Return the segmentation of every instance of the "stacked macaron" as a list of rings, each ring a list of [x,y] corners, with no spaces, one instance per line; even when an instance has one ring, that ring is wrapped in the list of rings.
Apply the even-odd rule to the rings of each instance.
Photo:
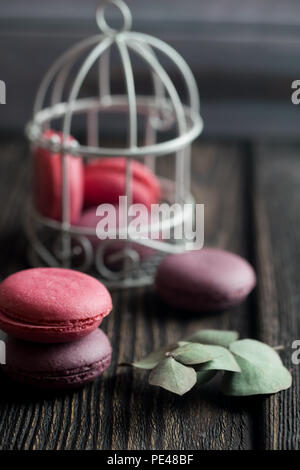
[[[0,285],[0,328],[8,334],[6,356],[6,363],[3,367],[4,372],[16,380],[27,384],[50,388],[61,388],[77,386],[85,383],[100,375],[109,365],[111,357],[111,348],[108,338],[98,327],[104,318],[112,309],[111,297],[104,285],[92,277],[76,271],[58,268],[35,268],[18,272],[6,278]]]
[[[51,219],[60,221],[62,217],[62,156],[59,152],[54,153],[45,148],[37,147],[33,154],[33,190],[35,207],[40,214]],[[83,204],[83,197],[84,179],[82,158],[67,154],[66,157],[68,194],[70,221],[75,224],[80,216]],[[51,130],[46,130],[43,135],[45,139],[58,144],[62,144],[62,134]],[[77,143],[73,137],[69,136],[66,143]]]
[[[66,155],[68,199],[69,205],[68,210],[70,222],[74,225],[81,227],[95,230],[95,236],[91,240],[94,247],[102,242],[96,235],[96,227],[100,220],[96,213],[97,207],[101,204],[111,204],[115,206],[118,212],[119,197],[126,195],[126,159],[122,157],[110,158],[101,158],[93,160],[84,165],[81,156]],[[34,203],[36,209],[41,215],[58,221],[62,221],[62,157],[60,153],[54,153],[45,148],[37,147],[34,152],[33,163]],[[130,163],[131,179],[131,198],[133,203],[142,204],[149,211],[152,204],[158,203],[161,197],[161,191],[159,182],[155,175],[144,165],[133,159]],[[58,143],[62,143],[62,134],[51,130],[45,130],[43,137]],[[148,256],[154,252],[141,248],[139,254],[143,258]],[[76,143],[75,139],[69,135],[67,143]],[[112,230],[121,229],[117,221]]]

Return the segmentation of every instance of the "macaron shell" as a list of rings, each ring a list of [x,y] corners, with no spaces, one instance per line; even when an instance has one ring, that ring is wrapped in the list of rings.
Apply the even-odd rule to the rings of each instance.
[[[70,343],[50,345],[35,343],[31,343],[12,338],[8,338],[6,346],[6,357],[7,363],[3,368],[4,372],[16,380],[28,384],[48,388],[67,388],[80,385],[90,381],[99,376],[109,365],[111,358],[111,347],[108,339],[104,332],[97,328],[89,335]]]
[[[92,162],[85,167],[84,186],[85,207],[95,206],[104,203],[118,204],[120,196],[126,195],[126,162],[125,158],[104,158]],[[160,186],[159,182],[155,175],[144,165],[136,161],[131,161],[132,181],[132,202],[144,204],[148,207],[155,203],[158,203],[161,195]]]
[[[0,285],[0,327],[5,331],[20,338],[35,341],[59,342],[70,341],[77,337],[83,336],[97,327],[112,308],[112,303],[110,295],[104,285],[94,278],[85,274],[71,270],[59,268],[35,268],[18,272],[5,279]]]
[[[240,291],[234,294],[230,294],[229,296],[206,295],[206,293],[201,291],[197,294],[186,293],[180,289],[168,288],[161,286],[157,288],[157,290],[161,298],[168,304],[178,309],[193,311],[195,312],[200,311],[215,311],[222,310],[236,306],[245,300],[249,293],[248,288]]]
[[[156,278],[156,285],[160,296],[168,303],[173,306],[194,311],[211,310],[218,310],[231,307],[238,304],[244,300],[256,284],[256,275],[251,265],[245,260],[239,256],[232,253],[221,250],[208,248],[197,251],[193,251],[178,255],[172,255],[166,256],[159,267]]]
[[[35,207],[43,216],[60,221],[62,220],[62,168],[61,155],[57,153],[51,154],[50,150],[40,147],[34,149],[33,168],[34,200]],[[80,215],[83,203],[83,194],[84,184],[82,159],[79,157],[74,157],[70,155],[66,155],[69,195],[69,209],[71,222],[75,223],[78,219]],[[51,130],[44,131],[44,137],[50,139],[54,135],[62,141],[62,134]],[[76,140],[69,136],[69,142]]]
[[[134,179],[142,183],[146,186],[150,186],[158,199],[160,196],[160,186],[159,182],[156,177],[150,169],[140,162],[136,160],[131,160],[131,169]],[[103,171],[110,171],[122,174],[122,176],[125,175],[126,169],[126,159],[123,157],[116,157],[114,158],[101,158],[97,160],[91,160],[90,166],[94,165],[99,168]]]

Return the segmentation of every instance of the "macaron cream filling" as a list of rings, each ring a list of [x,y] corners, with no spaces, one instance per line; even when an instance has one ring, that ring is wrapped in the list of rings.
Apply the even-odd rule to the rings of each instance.
[[[57,320],[54,322],[50,320],[46,319],[39,320],[38,324],[33,321],[31,321],[24,317],[11,311],[4,307],[0,304],[0,326],[2,317],[7,322],[14,324],[20,324],[23,328],[27,325],[31,327],[46,328],[50,327],[57,328],[64,327],[64,329],[69,326],[72,330],[76,327],[80,329],[93,324],[98,321],[101,322],[103,318],[109,314],[111,307],[107,308],[104,312],[94,317],[80,320],[71,320],[59,321]]]
[[[15,368],[14,367],[6,366],[6,372],[26,378],[30,377],[36,380],[48,380],[60,378],[67,378],[69,379],[73,377],[77,379],[81,379],[92,373],[92,376],[96,371],[98,372],[100,367],[107,368],[110,362],[111,358],[111,353],[108,353],[104,358],[94,363],[81,367],[71,369],[52,371],[33,371]]]

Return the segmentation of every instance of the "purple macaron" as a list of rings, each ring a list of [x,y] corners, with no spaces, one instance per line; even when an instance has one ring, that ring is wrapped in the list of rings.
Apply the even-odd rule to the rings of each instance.
[[[51,389],[65,389],[78,387],[97,378],[110,364],[112,351],[110,343],[104,331],[97,329],[88,335],[72,342],[56,344],[52,344],[32,343],[7,336],[6,345],[6,364],[2,366],[3,372],[15,380],[24,384],[40,388]]]
[[[156,277],[156,284],[157,290],[160,296],[164,301],[172,306],[182,309],[194,311],[205,311],[220,310],[234,306],[244,301],[256,284],[256,276],[252,267],[246,260],[235,254],[223,250],[208,248],[200,250],[188,252],[176,255],[169,255],[164,258],[158,269]]]

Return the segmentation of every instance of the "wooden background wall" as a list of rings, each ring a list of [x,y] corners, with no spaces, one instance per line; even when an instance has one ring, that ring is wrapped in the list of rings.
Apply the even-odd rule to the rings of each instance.
[[[241,2],[237,0],[155,0],[127,0],[134,16],[134,28],[160,36],[179,50],[190,64],[197,78],[203,105],[202,110],[206,123],[205,132],[210,135],[269,136],[297,136],[299,125],[299,109],[290,102],[291,82],[300,77],[300,3],[295,0],[280,1],[276,0],[254,0],[250,2]],[[52,61],[69,46],[83,37],[94,34],[97,30],[93,14],[100,0],[54,0],[50,2],[7,0],[1,0],[0,9],[0,78],[7,83],[7,105],[0,108],[0,132],[21,131],[30,115],[34,95],[39,82]]]

